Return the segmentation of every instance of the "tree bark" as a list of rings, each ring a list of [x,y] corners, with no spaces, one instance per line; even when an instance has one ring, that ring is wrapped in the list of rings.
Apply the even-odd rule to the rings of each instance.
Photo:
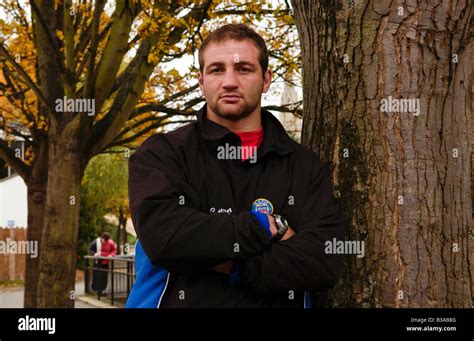
[[[344,275],[331,295],[331,306],[387,307],[473,307],[474,244],[468,233],[472,223],[471,186],[471,151],[469,129],[472,123],[472,102],[474,45],[470,25],[473,9],[469,1],[432,3],[427,1],[397,3],[390,1],[314,1],[292,0],[302,50],[304,103],[302,142],[320,154],[321,159],[331,167],[335,191],[347,217],[346,239],[365,241],[365,258],[347,255]],[[397,99],[420,100],[419,115],[401,110],[382,111],[382,101],[390,97]]]
[[[41,250],[41,239],[44,215],[43,215],[45,204],[45,191],[46,183],[44,188],[39,188],[31,189],[28,185],[28,217],[27,240],[30,241],[36,241],[38,244],[38,249]],[[39,276],[39,257],[34,258],[27,256],[25,263],[25,275],[24,308],[36,308],[37,291],[37,287]]]
[[[48,156],[47,140],[38,141],[39,148],[36,151],[36,155],[34,163],[31,168],[31,172],[26,182],[28,189],[27,199],[28,201],[28,217],[27,240],[37,242],[39,253],[41,253],[41,244],[44,215],[46,201]],[[24,303],[24,308],[37,308],[37,289],[39,278],[39,257],[34,258],[30,257],[26,257],[25,270],[25,280]]]
[[[50,131],[49,166],[47,191],[42,240],[42,251],[40,256],[38,294],[38,307],[53,307],[74,308],[74,292],[77,249],[77,240],[79,220],[80,198],[80,184],[84,166],[78,135],[69,133],[77,129],[57,129],[51,126]]]

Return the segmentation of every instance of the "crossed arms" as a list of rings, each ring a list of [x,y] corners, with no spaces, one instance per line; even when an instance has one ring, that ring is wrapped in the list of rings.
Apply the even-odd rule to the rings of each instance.
[[[158,136],[153,140],[149,140],[131,157],[129,165],[129,190],[132,218],[143,248],[153,264],[159,265],[173,273],[193,273],[213,269],[228,274],[234,262],[239,262],[240,266],[239,276],[241,285],[258,290],[295,290],[324,289],[332,287],[337,279],[341,264],[341,256],[324,254],[325,242],[334,238],[344,239],[344,223],[342,215],[335,201],[327,172],[315,155],[313,159],[311,176],[308,180],[307,191],[298,226],[294,226],[280,242],[272,243],[270,238],[250,212],[243,211],[236,215],[219,214],[209,215],[198,210],[199,197],[184,180],[183,168],[169,145],[155,140],[164,138]],[[270,221],[273,236],[276,231],[275,224]],[[179,199],[184,196],[186,204],[182,206]]]

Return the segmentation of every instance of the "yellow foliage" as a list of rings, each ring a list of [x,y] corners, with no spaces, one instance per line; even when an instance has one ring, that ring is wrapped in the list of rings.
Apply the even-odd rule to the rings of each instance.
[[[264,8],[275,8],[268,0],[258,2],[250,1],[230,0],[222,2],[212,1],[207,14],[208,19],[201,25],[197,19],[183,17],[182,13],[189,13],[188,9],[204,2],[204,0],[178,0],[175,4],[183,7],[172,14],[168,13],[163,3],[149,0],[139,0],[142,10],[137,16],[132,27],[132,32],[128,38],[139,37],[129,47],[130,49],[120,67],[120,73],[124,70],[135,54],[137,48],[143,40],[152,36],[157,40],[145,60],[153,66],[157,65],[146,84],[144,92],[140,94],[138,106],[148,103],[156,103],[196,83],[196,70],[184,71],[180,68],[171,68],[166,65],[159,65],[160,58],[165,55],[164,59],[171,59],[170,55],[176,54],[184,50],[189,55],[194,52],[192,49],[201,43],[199,36],[205,37],[212,30],[224,23],[233,22],[252,22],[260,25],[260,30],[270,50],[278,54],[282,59],[276,60],[272,58],[271,65],[277,67],[284,67],[293,72],[298,70],[298,58],[293,50],[287,47],[291,39],[285,32],[288,25],[293,23],[293,17],[288,14],[275,15],[270,24],[267,24]],[[36,83],[37,55],[35,45],[31,39],[33,35],[31,24],[27,27],[16,21],[2,18],[0,22],[0,32],[8,38],[6,44],[11,54],[18,59],[18,63]],[[38,111],[38,99],[32,90],[24,92],[24,98],[18,97],[10,103],[4,96],[0,98],[0,112],[6,120],[20,122],[26,127],[33,127],[46,131],[48,127],[48,119]],[[79,6],[79,1],[73,1],[73,12],[82,14],[84,19],[74,33],[74,42],[76,49],[80,39],[92,20],[93,2],[85,1]],[[89,45],[85,46],[84,51],[75,54],[76,72],[80,65],[84,65],[79,74],[75,75],[72,88],[79,91],[84,88],[89,66],[86,61],[90,54]],[[170,44],[167,40],[168,34],[178,26],[187,28],[179,44]],[[116,98],[117,92],[106,98],[101,111],[96,113],[93,119],[97,121],[104,117]],[[98,65],[108,39],[107,36],[99,42],[94,67]],[[100,18],[100,32],[110,23],[110,12],[105,11]],[[245,10],[245,15],[217,15],[218,10]],[[152,118],[155,113],[147,113],[131,119],[123,127],[129,127],[139,120],[147,117]],[[154,122],[151,120],[131,130],[125,136],[130,136],[141,131],[145,127],[149,126]],[[62,27],[53,31],[63,46],[64,39]],[[13,79],[16,89],[26,89],[26,83]],[[199,24],[201,34],[194,36],[194,45],[190,43],[190,38],[194,33]],[[15,1],[8,1],[14,11],[19,11]],[[0,68],[0,81],[5,82]],[[181,104],[177,102],[171,106],[177,107]],[[60,0],[55,0],[55,4],[59,6]],[[258,24],[256,18],[263,20]],[[147,136],[140,136],[139,141]]]

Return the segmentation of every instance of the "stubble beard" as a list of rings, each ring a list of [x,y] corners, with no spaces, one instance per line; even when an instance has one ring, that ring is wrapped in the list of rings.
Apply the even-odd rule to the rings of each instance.
[[[212,107],[211,105],[211,107],[212,111],[218,116],[223,119],[231,121],[238,121],[242,119],[247,117],[254,111],[258,104],[256,104],[253,106],[248,105],[244,105],[239,112],[234,111],[230,112],[226,111],[222,107],[221,105],[217,104]]]

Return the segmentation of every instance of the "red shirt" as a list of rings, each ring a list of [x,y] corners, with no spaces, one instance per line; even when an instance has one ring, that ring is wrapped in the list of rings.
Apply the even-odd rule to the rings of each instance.
[[[264,135],[264,131],[262,126],[259,130],[247,132],[239,132],[235,133],[240,137],[242,143],[242,147],[246,147],[250,151],[256,151],[256,150],[263,140]],[[252,153],[243,153],[242,157],[242,161],[243,161],[249,158],[254,154]],[[254,147],[255,148],[250,148],[250,147]]]
[[[101,246],[101,253],[100,255],[104,257],[113,256],[117,255],[116,254],[116,246],[114,242],[110,239],[106,241],[102,241]],[[101,260],[101,264],[109,264],[109,261],[107,260]]]

